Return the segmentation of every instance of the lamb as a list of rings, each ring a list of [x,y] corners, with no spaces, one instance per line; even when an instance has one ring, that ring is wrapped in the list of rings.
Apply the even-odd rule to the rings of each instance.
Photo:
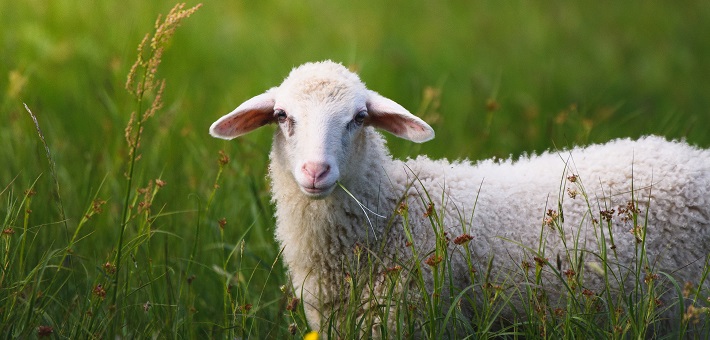
[[[599,267],[626,268],[636,260],[635,247],[643,237],[652,273],[671,272],[679,283],[690,282],[709,288],[707,282],[701,283],[702,269],[710,250],[710,151],[651,135],[637,140],[617,139],[605,144],[525,156],[517,160],[485,160],[480,162],[433,160],[423,156],[403,161],[391,157],[379,129],[420,144],[434,138],[434,129],[400,105],[367,88],[358,76],[337,62],[323,61],[295,67],[282,84],[250,99],[212,124],[209,134],[229,141],[264,125],[276,124],[270,156],[269,176],[276,209],[276,238],[283,248],[282,255],[290,274],[295,292],[301,294],[310,328],[318,330],[327,326],[348,301],[347,285],[354,270],[363,267],[362,251],[374,255],[374,277],[403,264],[429,260],[442,237],[462,237],[463,242],[445,242],[451,262],[451,283],[458,291],[472,284],[470,264],[481,272],[490,267],[492,277],[515,283],[521,276],[521,263],[547,265],[545,291],[551,298],[565,293],[565,287],[552,276],[562,273],[585,271],[584,287],[599,294],[604,288]],[[587,252],[580,264],[565,251],[574,243]],[[616,253],[618,264],[600,263],[600,248]],[[445,236],[432,227],[431,213],[441,218]],[[422,265],[427,287],[432,292],[431,266]],[[367,294],[382,292],[383,281],[376,280]],[[624,275],[620,285],[626,285],[634,279]],[[407,222],[405,226],[402,210],[406,209]],[[638,222],[630,218],[637,211]]]

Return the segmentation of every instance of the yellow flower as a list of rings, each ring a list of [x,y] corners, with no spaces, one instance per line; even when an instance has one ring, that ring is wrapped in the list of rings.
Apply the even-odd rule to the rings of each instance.
[[[318,340],[319,338],[318,332],[314,331],[311,331],[304,336],[304,340]]]

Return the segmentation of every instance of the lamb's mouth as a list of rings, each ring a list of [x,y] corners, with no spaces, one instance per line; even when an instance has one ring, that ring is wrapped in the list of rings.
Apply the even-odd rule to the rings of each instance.
[[[335,183],[325,187],[314,187],[316,186],[310,187],[300,186],[301,190],[310,198],[316,199],[320,199],[324,198],[330,194],[333,190],[335,187]]]

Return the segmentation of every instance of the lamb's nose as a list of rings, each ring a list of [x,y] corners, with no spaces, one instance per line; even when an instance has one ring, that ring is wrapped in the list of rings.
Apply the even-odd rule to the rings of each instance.
[[[308,177],[315,183],[324,177],[329,173],[331,167],[326,163],[310,162],[306,162],[302,168],[302,172]]]

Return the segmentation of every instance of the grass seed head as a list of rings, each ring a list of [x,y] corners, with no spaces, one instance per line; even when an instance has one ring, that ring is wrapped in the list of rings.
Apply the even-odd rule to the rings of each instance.
[[[602,220],[604,220],[608,222],[611,221],[615,212],[614,208],[610,210],[604,210],[600,211],[600,213]]]
[[[286,307],[286,310],[289,311],[296,311],[298,307],[300,301],[299,298],[295,297],[292,297]]]
[[[220,167],[222,167],[229,163],[230,159],[228,155],[222,150],[219,150],[219,154],[218,163]]]
[[[37,336],[41,338],[42,337],[50,337],[53,333],[53,328],[50,326],[42,325],[37,328]]]
[[[434,211],[434,207],[435,207],[433,202],[430,202],[425,213],[424,212],[424,217],[427,217],[431,216]]]
[[[473,238],[474,237],[469,234],[462,234],[454,239],[454,244],[458,245],[462,245],[467,243],[473,239]]]
[[[645,275],[644,279],[644,283],[649,284],[653,281],[658,279],[659,278],[658,274],[653,273],[649,273]]]
[[[694,287],[693,283],[689,282],[685,282],[684,286],[682,291],[683,297],[688,298],[694,291]]]
[[[402,201],[395,212],[399,215],[403,215],[407,212],[408,208],[408,206],[406,202],[404,201]]]
[[[439,255],[435,254],[432,254],[430,257],[425,260],[425,263],[430,266],[432,267],[436,267],[439,263],[443,261],[443,257]]]
[[[486,110],[489,112],[494,112],[499,110],[500,108],[500,104],[495,99],[491,98],[489,98],[486,103]]]
[[[683,316],[683,321],[688,322],[694,324],[698,324],[701,320],[701,315],[710,312],[710,308],[702,307],[698,308],[691,304],[687,307],[686,311]]]
[[[395,266],[390,267],[386,269],[386,273],[389,274],[394,274],[399,273],[402,269],[403,268],[399,265],[395,265]]]
[[[106,292],[102,285],[100,284],[99,284],[92,290],[93,294],[100,298],[102,301],[106,296]]]
[[[634,236],[637,243],[641,243],[643,240],[643,227],[639,225],[633,228],[629,231]]]
[[[115,274],[116,270],[116,266],[110,262],[106,262],[103,266],[104,269],[106,273],[110,275]]]

